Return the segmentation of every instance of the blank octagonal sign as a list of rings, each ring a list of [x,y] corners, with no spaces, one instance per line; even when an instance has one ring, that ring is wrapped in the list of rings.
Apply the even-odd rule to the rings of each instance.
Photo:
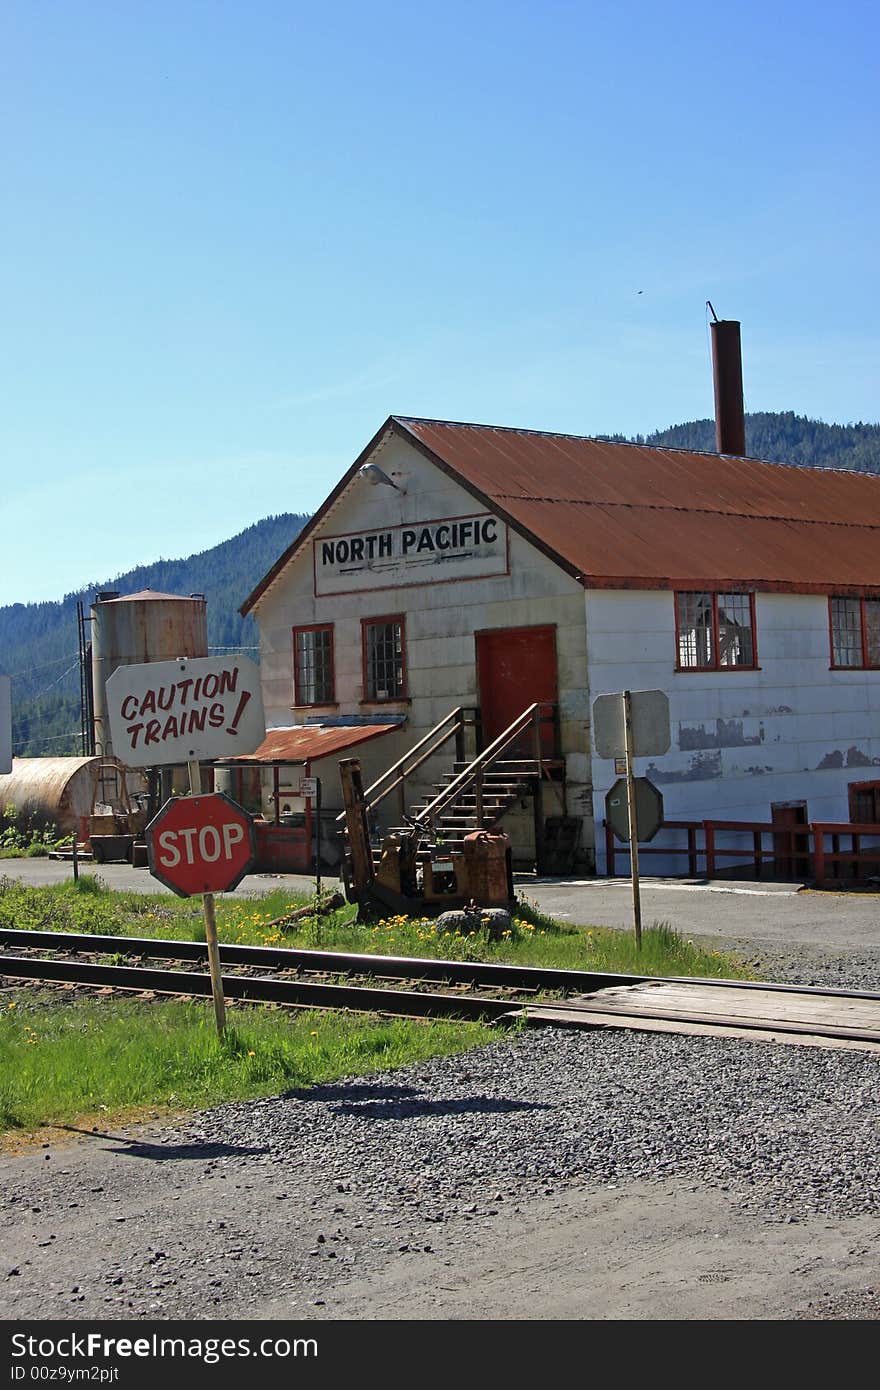
[[[209,793],[175,798],[167,802],[145,829],[149,867],[154,877],[181,896],[228,891],[235,887],[252,867],[256,857],[256,841],[253,823],[247,812],[224,793]]]
[[[638,842],[650,841],[661,827],[663,819],[663,798],[661,793],[647,777],[633,778],[635,791],[636,827]],[[606,817],[618,839],[629,842],[630,836],[629,831],[626,777],[622,777],[616,781],[605,796]]]

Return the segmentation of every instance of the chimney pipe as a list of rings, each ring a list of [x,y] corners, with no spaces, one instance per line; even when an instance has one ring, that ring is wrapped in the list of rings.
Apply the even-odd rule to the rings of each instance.
[[[716,451],[721,454],[744,456],[746,452],[742,373],[740,321],[715,320],[710,324],[712,349],[716,431]]]

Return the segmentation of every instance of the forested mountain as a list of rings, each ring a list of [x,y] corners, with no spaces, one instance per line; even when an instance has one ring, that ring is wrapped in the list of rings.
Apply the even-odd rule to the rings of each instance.
[[[0,670],[13,675],[13,741],[16,754],[35,756],[79,752],[79,683],[77,665],[76,601],[83,599],[87,612],[97,589],[115,589],[128,594],[147,588],[178,594],[204,593],[207,599],[209,647],[213,649],[248,650],[256,656],[257,633],[253,619],[241,620],[237,608],[307,521],[306,515],[284,514],[263,519],[226,542],[187,559],[157,561],[54,602],[0,607]],[[880,473],[880,424],[834,425],[785,412],[746,414],[747,450],[750,456],[772,461]],[[714,421],[708,419],[678,425],[629,441],[712,453],[715,449]]]
[[[80,752],[77,599],[83,600],[87,615],[97,591],[111,588],[128,595],[147,588],[180,595],[203,592],[207,601],[209,650],[248,651],[256,657],[257,631],[253,618],[241,619],[238,609],[261,578],[298,533],[309,517],[301,514],[285,514],[268,517],[221,544],[185,559],[156,561],[53,602],[0,607],[0,671],[12,675],[13,747],[17,756],[44,756]]]
[[[860,423],[846,426],[826,423],[787,412],[756,412],[745,416],[746,448],[749,456],[767,461],[880,473],[880,424]],[[674,426],[644,436],[636,436],[631,442],[690,450],[715,452],[715,424],[712,418]]]

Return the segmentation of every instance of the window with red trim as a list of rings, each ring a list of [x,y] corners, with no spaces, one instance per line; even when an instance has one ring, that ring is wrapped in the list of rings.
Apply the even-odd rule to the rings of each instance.
[[[741,668],[756,669],[756,655],[754,595],[750,593],[695,591],[684,591],[675,593],[677,644],[677,669],[699,671]]]
[[[406,697],[405,639],[405,624],[403,615],[394,615],[376,619],[362,620],[364,677],[364,699],[371,701],[393,700]]]
[[[335,691],[332,626],[309,626],[293,628],[294,676],[294,702],[296,706],[319,705],[335,703]]]
[[[833,597],[829,601],[831,645],[831,664],[833,668],[867,669],[880,668],[880,600],[859,598]]]

